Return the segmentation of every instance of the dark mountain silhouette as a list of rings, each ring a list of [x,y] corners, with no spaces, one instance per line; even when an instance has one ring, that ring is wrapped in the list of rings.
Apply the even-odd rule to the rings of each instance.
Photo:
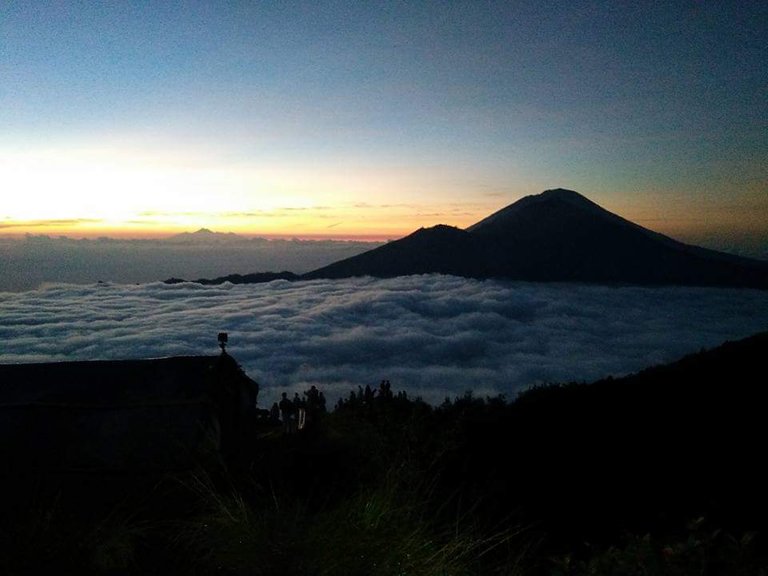
[[[493,273],[492,262],[485,257],[483,240],[461,229],[445,225],[438,225],[430,228],[418,230],[408,236],[357,256],[345,259],[304,275],[304,279],[321,278],[338,278],[367,275],[382,277],[390,277],[431,272],[464,276],[484,277]]]
[[[464,230],[443,225],[419,230],[406,237],[362,254],[342,260],[304,275],[305,279],[363,276],[386,277],[427,273],[442,273],[475,278],[495,277],[534,281],[567,281],[613,283],[706,285],[768,288],[768,263],[735,256],[685,244],[644,228],[606,210],[574,191],[555,189],[521,199]]]
[[[218,285],[227,282],[234,284],[250,284],[265,283],[277,280],[297,281],[301,277],[291,272],[283,271],[281,272],[260,272],[247,274],[243,275],[239,274],[235,274],[209,279],[203,278],[190,281],[191,282],[206,285]],[[187,280],[173,277],[162,281],[166,284],[177,284],[187,282]]]
[[[222,233],[213,231],[207,228],[201,228],[193,232],[183,232],[169,237],[164,240],[167,243],[179,245],[205,245],[214,244],[218,245],[225,244],[233,244],[248,241],[248,238],[239,235],[231,232]]]

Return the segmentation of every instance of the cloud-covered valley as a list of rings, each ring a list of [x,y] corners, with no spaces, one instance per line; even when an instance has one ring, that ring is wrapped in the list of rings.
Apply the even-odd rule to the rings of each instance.
[[[270,403],[281,391],[319,385],[332,400],[351,389],[389,379],[395,387],[434,402],[470,389],[481,395],[503,393],[512,398],[517,391],[535,383],[592,379],[628,373],[768,328],[768,292],[735,289],[618,287],[469,280],[450,276],[428,275],[384,280],[365,278],[337,281],[285,282],[251,285],[142,284],[52,285],[33,291],[0,294],[0,363],[217,354],[216,333],[229,332],[230,351],[251,377],[261,382],[263,400]]]

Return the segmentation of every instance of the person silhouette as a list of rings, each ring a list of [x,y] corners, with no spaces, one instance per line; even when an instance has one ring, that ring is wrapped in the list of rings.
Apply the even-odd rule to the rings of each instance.
[[[298,430],[302,430],[305,426],[306,422],[306,413],[305,402],[301,398],[297,391],[294,396],[293,402],[296,413],[296,423]]]
[[[283,432],[288,435],[294,431],[295,417],[295,410],[294,403],[287,397],[287,393],[283,391],[279,407],[283,424]]]
[[[306,409],[306,422],[307,426],[312,426],[317,421],[320,410],[320,403],[319,392],[316,386],[312,385],[309,390],[304,392]]]

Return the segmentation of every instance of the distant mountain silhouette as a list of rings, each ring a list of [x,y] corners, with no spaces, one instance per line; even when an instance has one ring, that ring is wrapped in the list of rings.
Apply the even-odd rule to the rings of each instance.
[[[206,228],[201,228],[193,233],[185,232],[177,234],[166,239],[166,242],[181,244],[208,244],[215,243],[219,244],[226,243],[241,242],[248,239],[231,232],[225,233],[210,231],[212,230]]]
[[[209,279],[203,278],[189,281],[184,279],[176,278],[170,278],[163,281],[166,284],[176,284],[188,282],[196,283],[204,285],[219,285],[228,282],[235,284],[248,284],[267,283],[276,280],[296,281],[301,278],[292,272],[284,271],[282,272],[260,272],[247,274],[243,275],[239,274],[235,274]]]
[[[700,285],[768,288],[768,262],[748,259],[685,244],[642,227],[606,210],[574,191],[555,189],[523,198],[464,230],[443,225],[419,230],[401,239],[356,256],[339,261],[304,275],[304,279],[353,277],[358,276],[390,277],[426,273],[441,273],[476,278],[494,277],[533,281],[565,281],[611,283]]]

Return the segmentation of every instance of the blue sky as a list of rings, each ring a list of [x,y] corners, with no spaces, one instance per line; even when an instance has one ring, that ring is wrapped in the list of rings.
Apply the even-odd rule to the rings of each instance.
[[[466,226],[524,195],[566,186],[641,224],[677,236],[768,235],[768,101],[766,97],[768,5],[758,2],[230,2],[43,2],[5,3],[0,9],[0,184],[4,196],[0,219],[6,229],[80,232],[124,229],[140,234],[199,226],[253,233],[397,234],[437,222]]]

